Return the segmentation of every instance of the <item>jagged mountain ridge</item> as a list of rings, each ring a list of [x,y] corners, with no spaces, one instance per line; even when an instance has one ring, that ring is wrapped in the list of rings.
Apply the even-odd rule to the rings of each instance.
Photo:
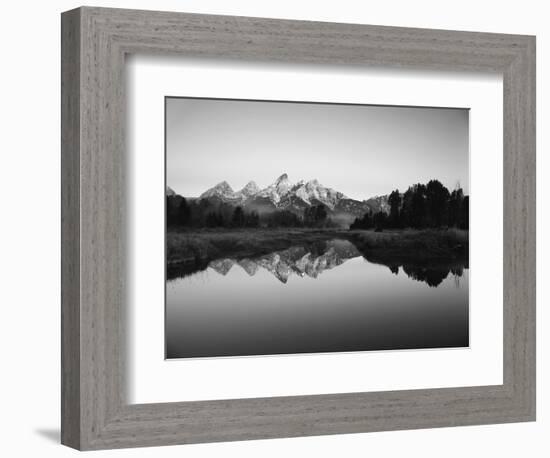
[[[362,201],[353,199],[332,188],[323,186],[316,178],[308,181],[302,180],[295,183],[290,182],[287,174],[283,173],[270,185],[262,189],[252,180],[245,187],[238,191],[234,191],[227,181],[222,181],[199,196],[199,200],[206,199],[241,206],[250,211],[256,211],[261,214],[272,212],[276,210],[287,210],[302,216],[304,211],[309,206],[324,204],[333,218],[347,224],[356,217],[360,217],[370,210],[374,213],[380,211],[389,212],[388,196],[378,196]]]
[[[293,275],[304,277],[316,278],[325,271],[341,265],[348,260],[362,255],[351,242],[344,240],[333,240],[324,244],[319,250],[312,250],[302,246],[294,246],[287,249],[256,257],[252,259],[248,258],[237,260],[229,258],[219,259],[209,263],[209,267],[224,277],[235,265],[239,265],[249,276],[254,276],[261,267],[272,274],[283,283],[287,283],[288,279]]]

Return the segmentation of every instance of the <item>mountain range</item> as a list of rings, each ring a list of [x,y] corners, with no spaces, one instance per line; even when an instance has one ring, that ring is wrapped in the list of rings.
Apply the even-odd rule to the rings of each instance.
[[[351,242],[344,240],[333,240],[326,243],[315,251],[302,246],[295,246],[287,249],[256,257],[251,259],[247,258],[238,260],[229,258],[223,258],[210,262],[208,266],[218,273],[224,276],[237,264],[250,276],[254,276],[261,267],[272,274],[282,283],[286,283],[291,276],[307,277],[316,278],[325,271],[341,265],[348,260],[362,255]]]
[[[345,225],[362,216],[369,211],[375,213],[379,211],[389,212],[388,196],[378,196],[362,201],[353,199],[332,188],[324,186],[316,179],[307,181],[303,180],[293,183],[289,180],[287,173],[283,173],[270,185],[262,189],[253,181],[248,182],[241,190],[234,191],[227,181],[222,181],[204,192],[196,199],[201,200],[207,200],[212,203],[217,204],[223,203],[241,207],[247,211],[257,211],[260,215],[271,213],[278,210],[286,210],[301,216],[306,208],[322,204],[326,207],[330,216],[335,222]],[[168,196],[177,195],[169,186],[166,191]]]

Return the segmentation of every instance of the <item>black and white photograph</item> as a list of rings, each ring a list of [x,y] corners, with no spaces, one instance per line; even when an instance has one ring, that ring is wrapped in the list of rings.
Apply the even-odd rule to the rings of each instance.
[[[165,97],[165,252],[166,264],[165,359],[453,348],[469,347],[469,109],[305,102]]]

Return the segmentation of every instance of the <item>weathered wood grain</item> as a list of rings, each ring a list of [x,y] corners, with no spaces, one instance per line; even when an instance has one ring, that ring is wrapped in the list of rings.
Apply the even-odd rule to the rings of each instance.
[[[62,284],[61,297],[62,304],[61,349],[62,368],[61,379],[61,408],[62,412],[61,439],[64,444],[79,448],[81,427],[80,420],[81,403],[80,398],[80,279],[80,253],[79,249],[80,237],[80,162],[80,28],[78,11],[70,11],[63,16],[61,35],[61,86],[62,98],[61,102],[62,120],[61,143],[61,211],[62,215],[61,228],[61,251],[62,261],[61,280]]]
[[[526,36],[204,15],[85,7],[62,14],[62,362],[62,443],[80,450],[390,430],[533,420],[535,416],[535,38]],[[125,321],[126,305],[125,226],[126,178],[124,56],[129,53],[148,53],[315,64],[364,65],[501,72],[504,76],[504,385],[494,386],[342,394],[160,404],[128,405],[125,396]]]

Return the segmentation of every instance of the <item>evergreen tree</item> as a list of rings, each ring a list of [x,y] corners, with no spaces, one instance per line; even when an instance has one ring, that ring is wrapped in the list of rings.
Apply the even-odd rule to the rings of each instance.
[[[426,195],[426,186],[420,183],[413,186],[411,203],[410,218],[410,225],[415,228],[420,228],[425,227],[427,220]]]
[[[217,226],[220,227],[226,227],[226,225],[230,225],[225,223],[229,223],[229,221],[225,219],[222,212],[220,211],[218,211],[217,216],[217,222],[218,222]]]
[[[463,200],[462,211],[462,215],[459,226],[462,229],[469,229],[469,196],[465,196]]]
[[[387,215],[384,211],[380,211],[373,215],[373,221],[374,227],[376,232],[380,232],[386,227],[387,223]]]
[[[327,209],[324,205],[320,204],[321,205],[316,205],[306,208],[304,212],[304,223],[308,226],[317,227],[321,227],[325,225],[328,215]]]
[[[426,201],[428,213],[428,225],[432,227],[441,227],[447,223],[448,214],[449,196],[450,198],[449,192],[443,184],[437,180],[430,180],[425,188]]]
[[[402,199],[398,189],[396,189],[389,195],[388,202],[390,206],[390,211],[388,223],[389,226],[396,228],[400,227],[400,215],[401,203]]]
[[[462,210],[464,198],[463,191],[461,188],[457,188],[451,193],[449,201],[449,205],[448,224],[451,227],[459,227],[461,224],[462,214],[463,210]]]
[[[166,196],[166,203],[165,201],[166,209],[166,222],[167,226],[170,226],[174,225],[175,221],[174,214],[172,206],[172,200],[171,196]]]
[[[413,218],[412,211],[412,206],[414,191],[412,187],[409,187],[403,196],[402,202],[402,206],[400,214],[400,222],[403,227],[412,227],[412,222]]]
[[[179,205],[178,211],[178,215],[177,220],[178,224],[182,226],[186,226],[190,224],[191,218],[191,210],[186,200],[183,196]]]
[[[232,218],[232,225],[235,227],[244,227],[245,225],[245,215],[243,210],[241,206],[236,206],[234,210]]]
[[[218,225],[218,219],[216,213],[212,212],[211,212],[207,214],[205,220],[205,225],[208,227],[217,227]]]
[[[246,220],[246,224],[245,222],[246,227],[255,228],[259,227],[260,223],[260,218],[258,213],[254,211],[251,211],[253,212],[247,214],[245,218]]]
[[[364,217],[359,217],[355,218],[354,222],[350,225],[350,229],[371,229],[373,226],[372,215],[372,211],[368,210],[370,211],[366,213],[362,216]]]

